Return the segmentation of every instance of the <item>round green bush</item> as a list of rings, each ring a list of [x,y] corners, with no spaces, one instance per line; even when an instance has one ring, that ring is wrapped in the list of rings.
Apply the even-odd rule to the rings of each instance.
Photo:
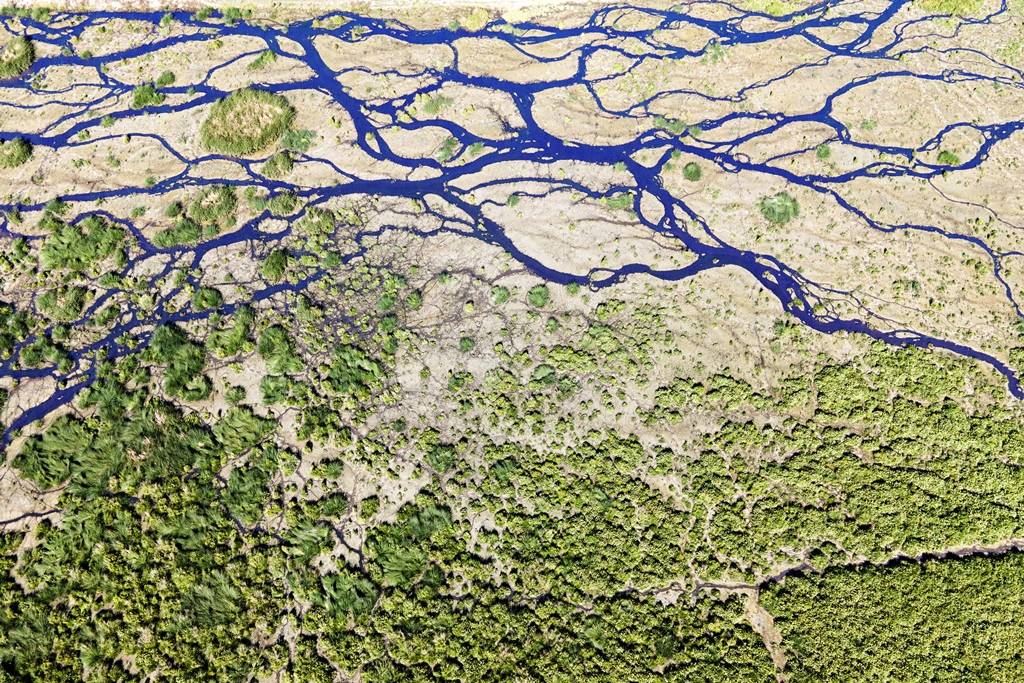
[[[0,79],[8,79],[16,77],[27,71],[35,59],[35,51],[33,43],[25,37],[19,36],[7,42],[0,50]]]
[[[700,166],[694,162],[688,162],[683,169],[683,173],[686,180],[693,182],[700,180],[702,173]]]
[[[214,104],[200,131],[202,145],[210,151],[236,156],[252,154],[267,148],[281,137],[294,119],[295,111],[286,98],[280,95],[252,88],[246,88],[236,91]]]

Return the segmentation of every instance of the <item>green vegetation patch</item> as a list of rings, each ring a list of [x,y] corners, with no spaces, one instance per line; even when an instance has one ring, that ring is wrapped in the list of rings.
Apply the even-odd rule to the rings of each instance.
[[[0,143],[0,168],[13,168],[21,165],[27,162],[31,156],[33,149],[31,144],[25,139],[19,137]]]
[[[135,88],[132,93],[132,108],[137,109],[141,109],[162,104],[165,100],[165,95],[159,92],[153,84],[145,84]]]
[[[283,135],[294,118],[296,112],[284,96],[253,88],[245,88],[236,91],[214,104],[200,131],[202,145],[210,151],[236,156],[247,155],[266,149]]]
[[[799,208],[796,199],[784,191],[773,195],[764,197],[760,200],[759,207],[762,215],[770,222],[776,225],[783,225],[799,215]]]
[[[23,36],[18,36],[7,42],[0,51],[0,79],[10,79],[19,76],[29,69],[35,59],[35,50],[33,42]]]
[[[915,0],[917,5],[927,12],[955,16],[963,16],[975,14],[983,5],[983,0]]]
[[[39,254],[39,264],[41,269],[46,271],[61,269],[83,272],[90,270],[120,249],[124,241],[124,231],[101,216],[95,214],[86,217],[73,226],[59,222],[53,231],[45,240]]]
[[[1024,554],[1015,553],[999,558],[983,557],[906,562],[892,567],[833,570],[820,575],[787,578],[783,585],[774,585],[762,592],[763,605],[774,615],[774,624],[781,633],[790,681],[863,680],[945,681],[981,681],[1010,680],[1024,660],[1024,624],[1019,616],[1024,612]]]

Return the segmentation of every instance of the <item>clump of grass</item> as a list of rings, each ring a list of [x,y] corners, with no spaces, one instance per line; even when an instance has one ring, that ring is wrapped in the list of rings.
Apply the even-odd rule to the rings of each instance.
[[[264,50],[247,67],[247,71],[254,71],[262,69],[277,60],[277,54],[270,50]]]
[[[774,195],[762,198],[759,205],[760,210],[763,216],[770,222],[777,225],[782,225],[788,222],[793,218],[799,215],[799,209],[796,199],[786,192],[780,192]]]
[[[152,240],[153,244],[159,248],[167,248],[184,244],[193,243],[199,240],[202,233],[201,228],[193,221],[187,218],[183,218],[174,226],[157,233]]]
[[[700,166],[695,162],[688,162],[683,169],[683,174],[685,179],[691,182],[699,181],[702,176],[702,172]]]
[[[155,82],[155,87],[160,88],[167,87],[175,82],[176,78],[174,73],[170,71],[163,71]]]
[[[226,185],[212,185],[204,189],[191,200],[186,213],[190,219],[203,228],[215,228],[217,232],[230,227],[234,224],[237,199],[234,188]]]
[[[162,93],[158,92],[153,84],[145,84],[134,88],[132,95],[132,108],[137,109],[143,109],[147,107],[159,105],[164,102],[165,97]]]
[[[7,42],[0,50],[0,79],[10,79],[19,76],[29,69],[35,58],[35,49],[33,43],[22,35]]]
[[[32,147],[30,143],[23,138],[17,138],[0,143],[0,168],[11,168],[19,166],[28,161],[32,154]]]
[[[823,143],[818,146],[815,151],[816,156],[818,159],[823,161],[829,159],[831,155],[831,149],[828,144]]]
[[[251,88],[245,88],[236,91],[214,104],[200,131],[202,145],[207,149],[219,153],[237,156],[251,154],[265,149],[282,136],[294,118],[296,112],[285,97],[267,91]]]
[[[281,144],[282,149],[300,152],[306,152],[311,145],[316,135],[315,131],[309,130],[289,130],[284,133]]]
[[[939,164],[950,166],[957,166],[960,162],[959,157],[954,152],[947,150],[941,150],[937,158]]]
[[[285,151],[280,151],[269,158],[262,166],[261,171],[266,177],[274,179],[280,178],[290,173],[294,165],[291,156]]]
[[[542,308],[550,301],[550,292],[545,284],[533,286],[527,293],[527,300],[531,307]]]

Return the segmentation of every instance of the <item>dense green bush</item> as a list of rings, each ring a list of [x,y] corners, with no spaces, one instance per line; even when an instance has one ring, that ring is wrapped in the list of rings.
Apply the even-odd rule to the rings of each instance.
[[[285,97],[267,91],[251,88],[236,91],[214,104],[200,131],[202,145],[210,151],[237,156],[252,154],[265,149],[282,136],[294,118],[295,111]]]
[[[217,288],[205,287],[199,287],[194,293],[192,299],[192,304],[195,309],[200,310],[204,310],[220,306],[224,301],[223,296]]]

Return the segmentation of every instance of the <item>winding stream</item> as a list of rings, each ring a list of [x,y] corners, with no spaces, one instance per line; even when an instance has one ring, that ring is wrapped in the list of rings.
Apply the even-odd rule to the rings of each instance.
[[[169,36],[158,31],[163,12],[54,13],[45,21],[3,19],[7,28],[53,48],[21,78],[0,85],[0,97],[25,110],[35,105],[17,104],[19,91],[33,91],[34,76],[54,67],[81,67],[96,74],[90,85],[102,93],[33,133],[8,129],[0,131],[0,139],[26,138],[39,150],[90,145],[123,135],[104,135],[98,108],[117,121],[141,116],[127,105],[133,85],[107,75],[103,66],[173,47],[230,36],[254,37],[279,56],[298,59],[312,71],[310,78],[270,84],[255,84],[273,92],[315,91],[327,96],[349,115],[362,155],[411,170],[428,167],[437,171],[431,179],[362,179],[329,160],[300,154],[296,160],[329,164],[337,173],[336,185],[304,186],[262,177],[257,168],[267,157],[240,161],[250,180],[214,179],[192,173],[197,165],[219,156],[187,157],[160,135],[139,132],[131,137],[154,141],[186,166],[182,173],[145,185],[72,193],[62,198],[70,202],[93,202],[129,196],[156,202],[169,191],[213,184],[260,185],[274,192],[293,191],[309,208],[354,194],[439,199],[472,219],[465,222],[442,221],[436,231],[463,234],[500,247],[536,275],[551,282],[605,288],[641,273],[666,281],[680,281],[704,271],[731,266],[749,273],[787,312],[811,329],[826,333],[853,332],[892,344],[936,347],[983,362],[1003,374],[1013,395],[1024,398],[1017,373],[989,351],[909,329],[886,329],[857,294],[816,283],[772,254],[737,248],[720,238],[700,213],[665,187],[659,174],[675,150],[732,173],[754,172],[771,176],[829,199],[869,231],[921,231],[982,250],[991,261],[992,274],[1017,316],[1024,318],[1014,293],[1002,273],[1006,259],[1024,255],[1016,251],[997,251],[980,238],[931,224],[882,224],[847,201],[836,188],[865,177],[936,178],[951,168],[921,161],[916,153],[935,149],[950,132],[970,128],[983,138],[977,150],[951,170],[969,170],[982,164],[992,148],[1024,129],[1024,119],[987,125],[961,121],[944,127],[919,149],[860,142],[832,112],[837,97],[885,78],[909,78],[955,82],[979,80],[1019,89],[1024,87],[1021,71],[975,49],[958,69],[916,74],[901,63],[900,56],[925,48],[903,46],[901,36],[927,17],[908,19],[897,25],[890,40],[879,40],[879,30],[906,8],[907,0],[879,4],[884,10],[872,13],[834,0],[815,3],[792,15],[776,16],[731,8],[731,18],[716,20],[701,2],[693,10],[659,10],[619,5],[600,8],[580,26],[561,28],[525,22],[514,27],[496,19],[477,32],[456,26],[422,31],[398,22],[344,12],[286,25],[227,24],[216,14],[205,20],[184,12],[172,13],[177,25]],[[654,97],[619,111],[603,103],[587,67],[595,57],[608,51],[635,67],[646,60],[676,60],[703,56],[716,49],[769,43],[799,36],[832,57],[883,61],[887,68],[838,86],[819,110],[797,114],[739,110],[694,123],[704,132],[725,131],[739,121],[758,121],[760,125],[725,142],[675,135],[654,125]],[[521,250],[458,182],[500,162],[549,163],[560,160],[624,166],[632,182],[598,190],[570,180],[535,179],[597,200],[630,191],[636,220],[651,232],[681,242],[693,259],[683,267],[663,270],[641,262],[583,272],[564,272]],[[424,66],[419,76],[426,83],[415,92],[391,99],[362,100],[344,88],[313,42],[327,35],[350,44],[381,36],[416,46],[448,46],[465,37],[496,39],[539,62],[574,59],[578,67],[570,77],[549,81],[519,83],[462,72],[454,49],[454,66],[439,70]],[[138,336],[144,344],[152,325],[205,318],[214,311],[169,310],[162,295],[153,312],[123,311],[101,340],[71,351],[72,369],[61,374],[55,367],[25,368],[16,364],[17,352],[0,365],[0,375],[20,379],[52,376],[59,383],[52,395],[8,424],[2,439],[71,400],[95,378],[94,356],[116,358],[135,352],[117,341],[123,335]],[[838,174],[797,174],[772,161],[755,162],[735,149],[743,143],[800,122],[822,125],[834,132],[831,141],[890,156],[898,161],[872,162]],[[421,94],[431,94],[446,84],[460,84],[508,94],[524,125],[501,139],[482,139],[456,123],[440,118],[405,121],[397,116]],[[602,146],[557,138],[538,124],[533,111],[539,94],[571,85],[587,88],[605,115],[646,121],[645,130],[626,143]],[[120,272],[127,276],[141,261],[164,252],[184,257],[195,268],[214,248],[282,238],[303,212],[288,217],[284,231],[266,233],[267,211],[231,231],[199,244],[159,249],[128,218],[98,211],[133,235],[140,250]],[[381,130],[388,126],[414,130],[439,126],[458,141],[460,150],[449,164],[390,149]],[[141,45],[99,56],[77,54],[74,41],[85,32],[117,20],[153,24],[152,37]],[[203,80],[162,88],[174,103],[148,107],[145,113],[194,112],[197,117],[227,93],[210,85],[212,75],[252,52],[233,56],[207,72]],[[662,41],[658,32],[688,24],[717,36],[698,49],[686,49]],[[300,291],[324,274],[320,271],[295,284],[260,285],[253,300],[264,300],[286,290]],[[578,39],[581,44],[555,57],[536,57],[533,50],[565,39]],[[965,24],[999,22],[1008,10],[1005,2],[989,16],[956,20]],[[621,16],[640,12],[650,28],[619,28]],[[116,292],[103,291],[73,326],[82,324]],[[182,262],[171,258],[161,271],[148,276],[152,287]],[[863,317],[836,314],[835,300],[853,304]],[[0,231],[6,237],[20,236],[18,226],[3,219]],[[653,167],[635,161],[642,151],[659,154]],[[657,218],[641,205],[643,197],[660,207]],[[482,143],[484,152],[474,157],[464,152],[473,143]],[[67,92],[45,91],[55,103]],[[23,211],[41,210],[43,203],[20,206]],[[730,99],[741,101],[746,87]],[[500,180],[512,184],[533,178]],[[844,36],[840,43],[823,36]]]

